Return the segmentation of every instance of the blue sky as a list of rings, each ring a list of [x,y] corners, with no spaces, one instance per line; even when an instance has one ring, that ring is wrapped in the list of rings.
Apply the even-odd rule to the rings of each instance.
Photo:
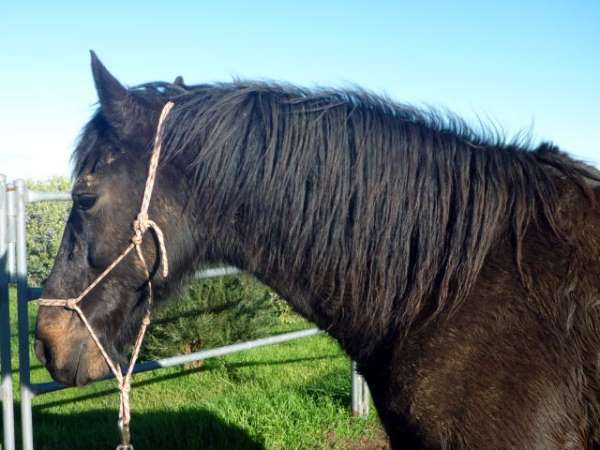
[[[70,173],[69,155],[81,127],[90,116],[96,100],[89,69],[89,49],[95,49],[103,61],[122,82],[131,85],[153,80],[170,80],[181,74],[188,83],[229,80],[233,77],[283,80],[306,85],[360,86],[385,94],[399,101],[448,108],[473,121],[480,117],[502,127],[509,135],[530,128],[536,141],[549,139],[577,157],[600,166],[600,0],[553,1],[545,0],[486,2],[479,1],[359,2],[349,1],[253,2],[127,2],[106,0],[102,2],[3,2],[0,8],[0,134],[0,172],[12,177],[42,178]]]

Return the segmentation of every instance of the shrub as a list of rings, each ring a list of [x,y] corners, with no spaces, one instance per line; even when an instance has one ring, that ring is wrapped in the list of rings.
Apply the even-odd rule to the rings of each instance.
[[[264,336],[276,325],[289,318],[291,314],[286,303],[266,287],[247,275],[238,275],[202,281],[194,281],[187,286],[177,298],[164,305],[156,312],[142,350],[142,358],[157,358],[184,353]]]
[[[58,251],[67,217],[71,206],[69,202],[40,202],[27,205],[27,238],[29,283],[34,286],[38,286],[44,282],[48,275]],[[26,181],[27,189],[36,191],[53,192],[57,191],[64,192],[70,191],[71,183],[67,177],[55,177],[45,181]]]

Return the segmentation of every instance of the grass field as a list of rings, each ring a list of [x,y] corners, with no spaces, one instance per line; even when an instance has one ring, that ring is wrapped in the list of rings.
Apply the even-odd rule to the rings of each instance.
[[[151,449],[339,449],[382,448],[385,444],[375,412],[368,419],[352,418],[350,412],[350,363],[337,344],[327,336],[316,336],[288,343],[258,349],[206,361],[200,367],[186,366],[140,374],[135,377],[132,393],[132,434],[136,450]],[[118,395],[113,381],[104,381],[83,388],[69,389],[34,398],[34,438],[37,449],[101,449],[114,448],[118,440],[116,424]],[[32,354],[32,382],[49,381],[49,376]],[[309,326],[300,320],[293,320],[272,327],[271,333],[290,331]],[[13,369],[17,369],[16,334],[13,328]],[[13,294],[11,314],[14,320],[15,308]],[[30,316],[35,317],[35,306],[31,306]]]

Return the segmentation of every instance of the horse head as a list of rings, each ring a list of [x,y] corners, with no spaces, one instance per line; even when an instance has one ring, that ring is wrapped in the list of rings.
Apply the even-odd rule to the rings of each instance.
[[[75,180],[72,191],[73,206],[68,219],[59,251],[43,292],[43,298],[60,299],[75,298],[99,276],[131,242],[133,221],[139,211],[148,170],[148,158],[161,109],[167,100],[165,95],[152,95],[127,89],[109,73],[92,52],[92,69],[100,105],[98,111],[86,126],[76,150]],[[148,293],[148,274],[133,251],[84,297],[79,305],[111,359],[120,362],[135,336],[143,317]],[[67,308],[40,306],[37,320],[35,350],[37,355],[57,381],[70,385],[82,385],[108,374],[109,367],[79,316]],[[185,247],[180,241],[189,235],[184,208],[184,181],[174,173],[170,165],[164,164],[159,168],[149,210],[149,217],[158,224],[166,236],[166,248],[172,268],[187,264]],[[160,258],[156,236],[148,231],[141,247],[153,285],[155,297],[163,298],[176,280],[176,276],[164,277],[160,269]]]

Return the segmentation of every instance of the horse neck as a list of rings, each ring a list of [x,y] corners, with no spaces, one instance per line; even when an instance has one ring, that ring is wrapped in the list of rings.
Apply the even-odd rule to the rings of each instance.
[[[218,243],[215,247],[214,260],[221,260],[233,265],[250,274],[272,288],[287,301],[304,317],[316,323],[324,329],[330,325],[331,318],[315,309],[315,300],[319,295],[319,287],[314,284],[319,267],[311,267],[308,261],[302,261],[295,241],[290,232],[282,227],[281,218],[274,214],[269,213],[267,205],[262,205],[251,211],[247,211],[242,214],[234,213],[234,217],[226,227],[215,227],[214,242]],[[327,277],[322,272],[320,278]]]
[[[356,359],[372,351],[382,339],[382,324],[360,323],[367,315],[360,313],[355,301],[362,298],[347,279],[339,279],[340,268],[348,264],[349,255],[346,251],[336,255],[323,256],[324,249],[331,250],[322,243],[331,239],[328,223],[320,223],[316,217],[320,213],[303,211],[296,203],[300,195],[293,186],[235,188],[231,191],[231,184],[223,183],[209,194],[211,198],[199,202],[204,205],[202,216],[204,221],[217,219],[211,223],[203,223],[199,227],[209,231],[205,239],[213,244],[208,259],[214,262],[223,262],[233,265],[254,276],[275,291],[305,318],[313,322],[339,340],[346,351]],[[286,194],[279,189],[289,189]]]

